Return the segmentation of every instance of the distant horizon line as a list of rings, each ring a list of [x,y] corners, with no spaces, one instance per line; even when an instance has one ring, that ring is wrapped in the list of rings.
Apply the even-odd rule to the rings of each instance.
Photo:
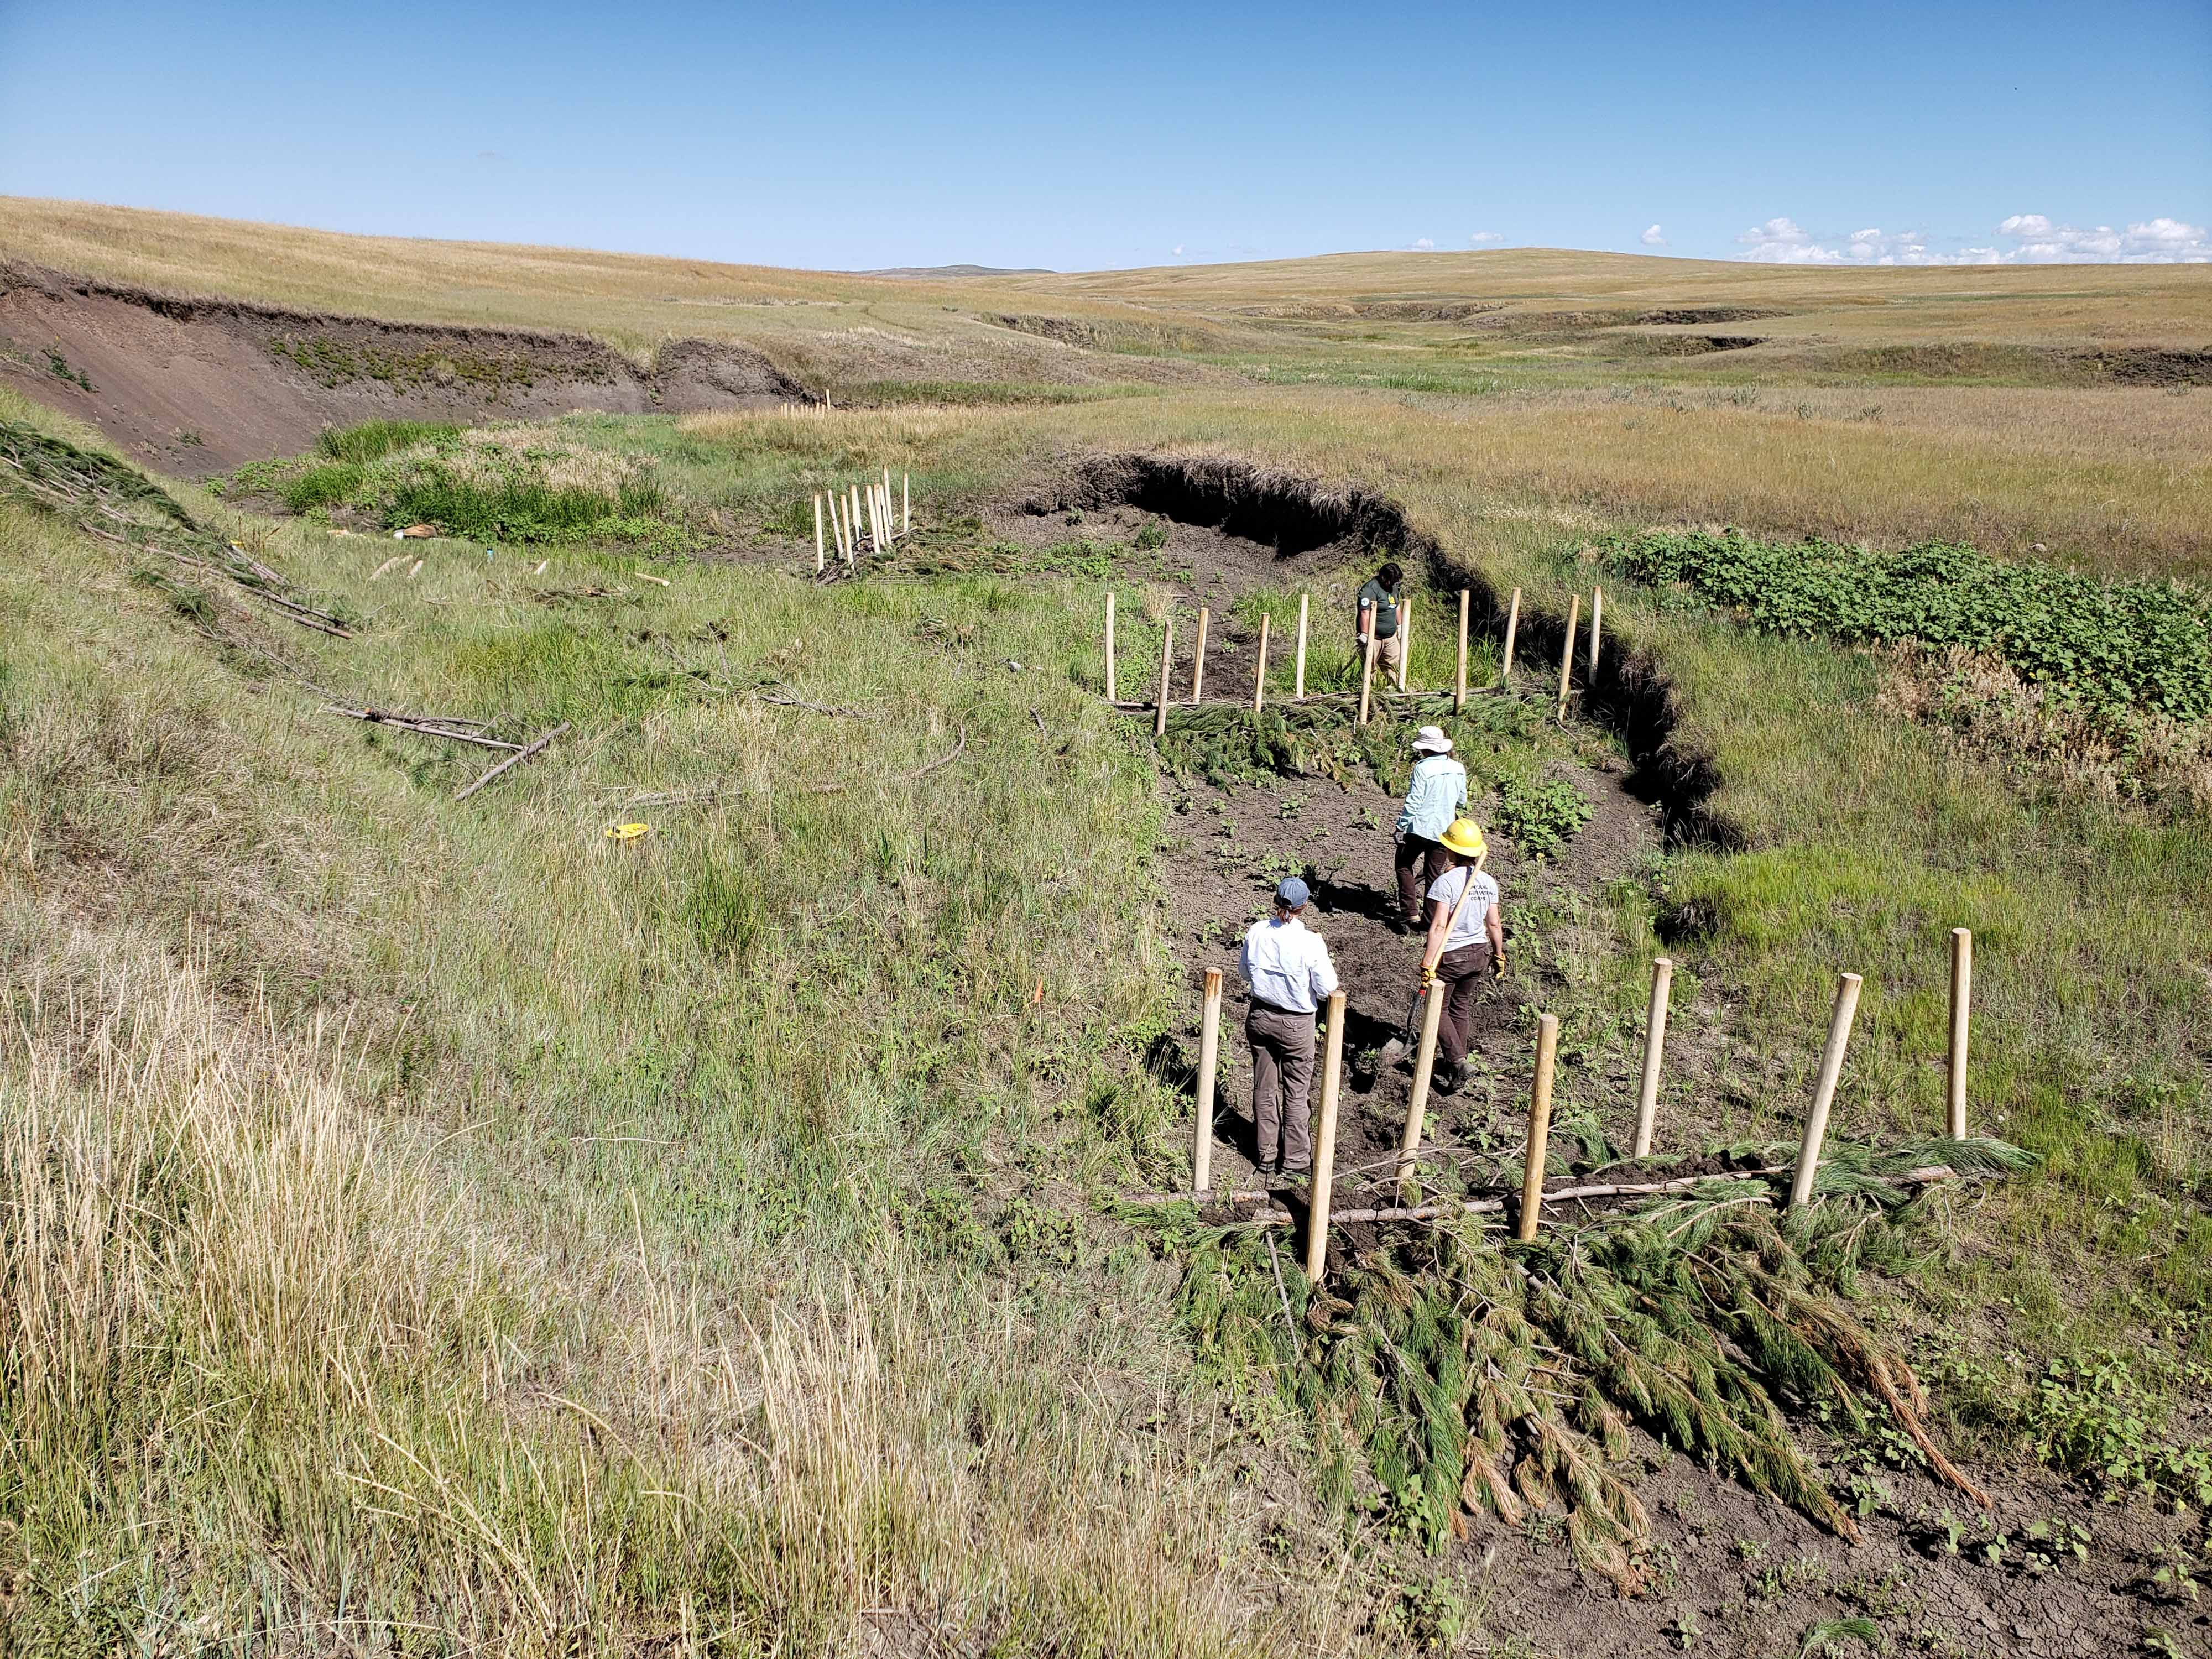
[[[1289,264],[1358,258],[1389,258],[1457,264],[1509,255],[1540,254],[1765,272],[1802,271],[1806,273],[2029,270],[2067,267],[2130,268],[2176,271],[2203,262],[2057,258],[2001,262],[1771,261],[1751,257],[1699,256],[1650,248],[1636,251],[1534,243],[1498,243],[1468,248],[1399,246],[1335,249],[1303,254],[1217,258],[1179,256],[1152,264],[1086,266],[999,265],[968,261],[860,268],[776,264],[721,257],[600,245],[350,229],[282,220],[263,220],[124,202],[105,202],[76,198],[0,195],[0,216],[12,204],[121,213],[358,240],[533,251],[702,265],[812,276],[917,281],[982,281],[1039,276],[1073,277]]]

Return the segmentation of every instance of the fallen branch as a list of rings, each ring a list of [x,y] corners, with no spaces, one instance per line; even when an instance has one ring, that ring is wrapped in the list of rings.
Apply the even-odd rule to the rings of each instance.
[[[775,695],[764,692],[751,693],[756,701],[777,706],[798,708],[805,711],[838,717],[861,720],[875,718],[870,712],[836,706],[823,705],[793,696]]]
[[[1330,1223],[1398,1221],[1426,1222],[1448,1215],[1500,1212],[1507,1208],[1509,1200],[1501,1197],[1446,1201],[1407,1207],[1331,1210]],[[1767,1172],[1750,1174],[1730,1173],[1652,1185],[1613,1185],[1566,1188],[1544,1194],[1542,1203],[1554,1205],[1588,1198],[1686,1190],[1714,1180],[1753,1180]],[[1948,1166],[1928,1166],[1888,1178],[1887,1184],[1896,1186],[1929,1185],[1956,1179],[1979,1179],[1980,1171],[1961,1176]],[[1237,1225],[1253,1229],[1291,1224],[1294,1218],[1287,1211],[1265,1211]],[[1772,1205],[1778,1201],[1770,1194],[1749,1194],[1730,1202]]]
[[[1593,1185],[1560,1189],[1543,1195],[1547,1203],[1589,1197],[1642,1195],[1692,1189],[1711,1182],[1760,1180],[1787,1170],[1762,1167],[1747,1170],[1723,1171],[1655,1182]],[[1261,1201],[1270,1195],[1263,1190],[1250,1189],[1224,1194],[1210,1193],[1202,1194],[1188,1192],[1135,1194],[1121,1201],[1132,1204],[1148,1205],[1200,1201],[1234,1203]],[[1397,1164],[1402,1155],[1394,1154],[1366,1168]],[[1518,1193],[1516,1186],[1489,1189],[1503,1194]],[[1351,1212],[1333,1210],[1334,1218],[1349,1218]]]
[[[563,721],[555,728],[506,758],[458,792],[453,798],[456,802],[467,799],[510,768],[530,759],[541,751],[555,739],[570,729],[568,722]]]
[[[955,746],[945,755],[910,773],[896,775],[882,781],[891,783],[908,783],[915,781],[956,759],[964,750],[967,735],[963,726]],[[811,785],[811,793],[823,793],[842,792],[849,787],[847,782]]]
[[[523,745],[486,737],[475,731],[453,729],[458,726],[483,726],[483,721],[442,721],[431,717],[411,716],[372,708],[354,708],[335,704],[325,704],[322,711],[361,720],[506,751],[519,751]]]

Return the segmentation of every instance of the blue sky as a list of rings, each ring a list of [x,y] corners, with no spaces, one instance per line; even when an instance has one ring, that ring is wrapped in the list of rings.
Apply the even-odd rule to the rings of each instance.
[[[1287,256],[1351,249],[1532,245],[1809,260],[2212,257],[2212,0],[1809,5],[1313,6],[1127,3],[1085,9],[695,4],[308,3],[0,0],[0,193],[73,198],[368,232],[596,246],[778,264],[849,269],[962,261],[1078,269]]]

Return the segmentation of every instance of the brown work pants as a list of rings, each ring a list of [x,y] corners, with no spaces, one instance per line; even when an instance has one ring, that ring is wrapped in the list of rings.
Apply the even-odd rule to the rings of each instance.
[[[1316,1051],[1316,1016],[1283,1012],[1256,1002],[1250,1006],[1245,1028],[1251,1051],[1254,1072],[1253,1109],[1259,1163],[1264,1166],[1279,1162],[1285,1170],[1302,1172],[1310,1168],[1311,1154],[1309,1098]]]
[[[1395,871],[1402,915],[1409,925],[1419,926],[1425,920],[1427,889],[1450,868],[1449,855],[1438,842],[1407,832],[1398,837],[1395,851]]]
[[[1405,639],[1401,633],[1379,638],[1376,641],[1376,681],[1377,684],[1395,684],[1402,657]],[[1358,648],[1364,658],[1365,647],[1362,642]]]
[[[1437,984],[1431,994],[1445,996],[1438,1030],[1438,1052],[1446,1066],[1455,1072],[1464,1062],[1471,1043],[1474,1008],[1482,976],[1487,972],[1492,956],[1487,940],[1445,952],[1437,964]]]

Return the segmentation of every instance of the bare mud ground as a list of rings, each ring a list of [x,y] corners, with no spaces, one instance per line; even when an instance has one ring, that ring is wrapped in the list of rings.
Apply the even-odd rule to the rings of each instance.
[[[1437,1567],[1492,1638],[1559,1659],[1695,1651],[1753,1657],[1797,1654],[1817,1625],[1870,1618],[1893,1650],[1954,1655],[2097,1656],[2141,1652],[2148,1632],[2170,1632],[2179,1654],[2212,1654],[2212,1615],[2162,1597],[2150,1574],[2189,1528],[2143,1501],[2106,1504],[2041,1467],[1968,1471],[1994,1499],[1993,1524],[2014,1541],[1996,1564],[1977,1551],[1975,1505],[1932,1478],[1885,1469],[1876,1477],[1887,1495],[1853,1544],[1638,1433],[1639,1494],[1653,1516],[1659,1545],[1652,1593],[1631,1601],[1577,1567],[1560,1528],[1539,1521],[1520,1529],[1470,1514],[1468,1538]],[[1194,1077],[1202,978],[1208,967],[1224,969],[1222,1044],[1231,1073],[1218,1098],[1213,1166],[1216,1188],[1258,1188],[1237,946],[1285,871],[1303,868],[1316,893],[1310,922],[1327,939],[1348,997],[1346,1085],[1338,1129],[1336,1205],[1344,1209],[1383,1195],[1405,1124],[1411,1069],[1367,1061],[1401,1024],[1418,969],[1421,940],[1387,930],[1396,900],[1390,832],[1399,801],[1376,787],[1311,777],[1217,787],[1194,778],[1163,777],[1171,814],[1164,864],[1174,942],[1189,987],[1176,1068]],[[1527,917],[1557,927],[1663,847],[1663,814],[1629,791],[1626,765],[1594,740],[1567,773],[1595,805],[1592,819],[1552,863],[1529,861],[1495,833],[1488,864],[1502,888],[1512,971],[1482,993],[1465,1089],[1431,1102],[1425,1141],[1517,1179],[1533,1041],[1533,1012],[1561,980],[1552,940],[1530,936]],[[1243,701],[1255,644],[1224,609],[1239,593],[1284,578],[1287,567],[1326,570],[1367,550],[1348,539],[1285,551],[1209,523],[1170,522],[1158,568],[1217,614],[1207,659],[1208,702]],[[1078,533],[1124,540],[1158,514],[1050,484],[1000,504],[986,516],[994,533],[1039,550]],[[1618,1144],[1628,1139],[1635,1054],[1564,1055],[1562,1089],[1609,1103],[1604,1126]],[[2032,1571],[2020,1541],[2032,1523],[2075,1522],[2094,1539],[2089,1560]],[[1307,1507],[1301,1473],[1256,1446],[1254,1483],[1295,1512]],[[1331,1255],[1388,1247],[1382,1229],[1333,1229]],[[1349,622],[1316,617],[1314,650],[1350,651]],[[1661,1145],[1694,1149],[1701,1125],[1683,1121]],[[1303,1194],[1278,1187],[1278,1199],[1303,1216]],[[1943,1521],[1948,1515],[1967,1526],[1955,1550]],[[1805,1441],[1819,1456],[1822,1437],[1807,1425]]]

